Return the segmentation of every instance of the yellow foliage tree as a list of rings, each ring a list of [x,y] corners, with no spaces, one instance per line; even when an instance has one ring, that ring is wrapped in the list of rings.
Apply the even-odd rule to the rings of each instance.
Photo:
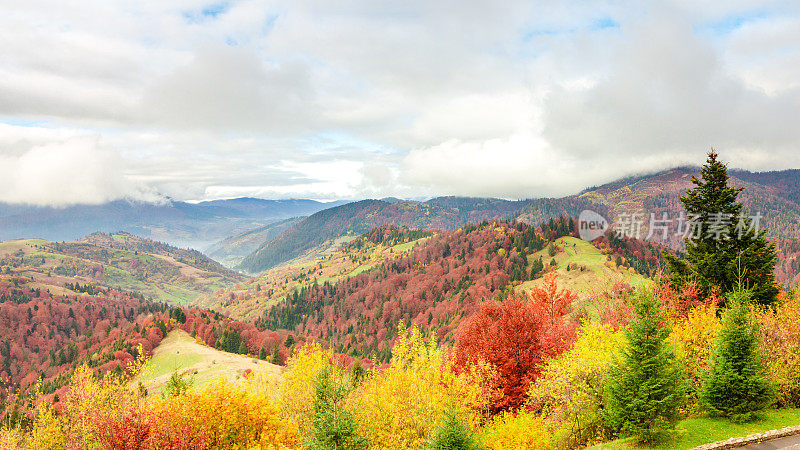
[[[41,401],[37,406],[36,413],[30,435],[30,448],[62,449],[66,447],[66,437],[63,431],[64,425],[63,419],[55,414],[53,410],[46,401]],[[41,378],[37,384],[37,392],[41,392],[40,388],[41,384]]]
[[[313,402],[315,395],[315,384],[318,375],[324,367],[332,367],[334,354],[333,349],[324,349],[319,343],[310,343],[299,349],[288,361],[279,392],[282,416],[289,422],[294,424],[302,434],[307,433],[311,426],[313,411]]]
[[[67,447],[91,448],[99,446],[96,419],[100,417],[119,419],[129,410],[139,408],[141,399],[138,392],[129,387],[123,375],[109,372],[102,379],[97,379],[90,368],[81,365],[73,374],[64,403],[63,412],[63,426]]]
[[[18,428],[3,426],[0,430],[0,448],[8,450],[24,449],[28,447],[26,444],[26,435]]]
[[[368,436],[375,449],[418,449],[429,439],[433,431],[439,426],[446,407],[456,407],[469,418],[474,428],[482,418],[491,394],[489,381],[495,375],[488,365],[478,365],[470,371],[458,373],[454,370],[454,360],[437,347],[432,337],[425,341],[417,328],[410,331],[401,330],[394,346],[390,367],[372,372],[362,386],[357,389],[352,396],[352,402],[364,435]]]
[[[611,325],[589,324],[583,327],[573,348],[548,361],[540,377],[530,387],[528,404],[536,410],[541,410],[553,440],[559,447],[575,447],[605,436],[607,431],[600,412],[603,402],[603,383],[613,358],[627,344],[623,332],[615,332]]]
[[[687,394],[687,406],[691,412],[697,412],[699,405],[698,396],[701,388],[700,375],[707,367],[707,362],[716,344],[718,335],[722,325],[716,313],[717,309],[715,305],[705,305],[701,304],[691,309],[684,320],[678,322],[674,327],[671,335],[677,351],[677,356],[685,365],[685,376],[689,383]]]
[[[762,347],[771,377],[777,388],[776,403],[781,406],[800,406],[800,297],[787,295],[781,292],[778,305],[774,311],[766,310],[759,313],[760,330],[762,335]]]
[[[127,376],[133,376],[140,371],[145,361],[145,354],[140,344],[138,351],[138,358],[128,364],[123,372],[110,372],[101,377],[96,376],[90,368],[84,365],[77,368],[71,378],[68,391],[63,401],[63,408],[60,414],[56,414],[46,401],[40,400],[36,407],[36,413],[32,421],[30,430],[26,433],[19,430],[3,430],[2,439],[21,439],[27,448],[46,448],[50,449],[73,448],[101,448],[100,436],[103,423],[120,419],[131,411],[137,411],[141,405],[140,393],[130,388],[127,382]],[[34,397],[41,398],[41,378],[33,391]],[[9,440],[2,448],[12,448]]]
[[[272,402],[266,391],[267,385],[261,379],[255,378],[238,383],[230,382],[222,376],[201,390],[190,390],[184,395],[167,397],[154,401],[149,409],[154,416],[168,422],[173,431],[195,433],[205,438],[205,442],[208,447],[221,449],[236,448],[252,448],[275,449],[298,448],[299,440],[295,427],[281,420],[279,407]]]

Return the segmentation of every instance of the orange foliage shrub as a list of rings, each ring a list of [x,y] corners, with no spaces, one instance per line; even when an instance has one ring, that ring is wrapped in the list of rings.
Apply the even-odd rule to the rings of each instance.
[[[664,278],[659,278],[655,285],[655,293],[667,315],[668,319],[674,322],[678,322],[686,318],[690,311],[701,305],[706,305],[715,308],[721,303],[722,298],[719,296],[717,288],[713,288],[709,294],[704,297],[701,289],[693,282],[689,282],[677,289]]]
[[[147,441],[150,436],[151,422],[150,418],[136,410],[124,412],[119,418],[107,415],[95,418],[95,425],[97,428],[97,436],[102,448],[109,450],[136,450],[144,448]]]

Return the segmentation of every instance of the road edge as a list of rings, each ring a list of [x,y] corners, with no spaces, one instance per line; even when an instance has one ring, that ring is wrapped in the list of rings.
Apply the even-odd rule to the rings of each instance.
[[[795,426],[791,426],[759,433],[752,434],[742,437],[738,437],[712,443],[706,444],[696,447],[690,450],[714,450],[735,448],[754,443],[758,443],[766,441],[785,437],[800,434],[800,425]]]

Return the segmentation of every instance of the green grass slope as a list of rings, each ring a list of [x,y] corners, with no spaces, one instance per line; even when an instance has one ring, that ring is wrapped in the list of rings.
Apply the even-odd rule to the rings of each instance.
[[[556,262],[555,271],[558,275],[559,285],[574,290],[581,296],[590,297],[607,291],[618,283],[626,283],[634,287],[648,286],[653,282],[630,268],[618,267],[610,256],[588,242],[569,236],[559,238],[554,241],[555,255],[550,257],[549,247],[528,256],[531,262],[540,258],[548,269],[553,258]],[[517,290],[525,291],[542,282],[542,278],[527,281],[517,286]]]
[[[280,376],[280,366],[274,365],[256,358],[220,351],[197,342],[187,333],[182,330],[172,330],[154,351],[152,357],[145,365],[132,383],[137,384],[141,382],[150,394],[160,394],[172,374],[177,372],[188,380],[192,380],[192,387],[200,389],[213,380],[220,377],[224,377],[231,381],[240,380],[247,369],[256,372],[265,372],[276,378]]]

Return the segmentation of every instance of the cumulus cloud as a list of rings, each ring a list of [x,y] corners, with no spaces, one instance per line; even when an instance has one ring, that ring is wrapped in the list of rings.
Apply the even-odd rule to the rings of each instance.
[[[0,151],[3,197],[53,204],[147,195],[148,188],[182,200],[238,195],[334,197],[472,195],[518,198],[565,194],[632,173],[703,161],[703,153],[713,145],[734,165],[755,170],[800,167],[800,132],[795,122],[800,113],[800,49],[797,45],[800,11],[794,4],[771,2],[603,1],[589,3],[508,1],[500,8],[488,1],[335,2],[245,0],[218,5],[179,0],[123,4],[112,1],[90,0],[76,4],[57,2],[20,2],[0,17],[3,64],[0,68]],[[64,166],[87,179],[86,185],[63,189],[54,181],[24,188],[26,180],[7,181],[22,164],[61,153],[96,159],[104,169],[79,168],[64,160]],[[12,139],[24,129],[43,137],[31,142]],[[92,144],[72,139],[97,136]]]
[[[727,70],[713,46],[692,32],[691,24],[679,18],[668,20],[660,18],[631,26],[624,34],[605,74],[588,87],[557,87],[546,97],[543,135],[553,146],[580,158],[594,159],[596,155],[621,162],[640,155],[683,154],[687,162],[696,161],[712,145],[734,157],[743,151],[775,154],[771,162],[775,168],[787,162],[786,157],[795,165],[800,163],[796,153],[800,130],[796,125],[797,114],[800,109],[800,89],[790,89],[779,95],[771,95],[763,90],[753,87]]]
[[[277,134],[285,134],[309,131],[314,125],[315,108],[313,88],[310,84],[308,67],[296,62],[267,65],[252,52],[230,47],[220,46],[199,51],[190,64],[159,80],[146,90],[141,113],[144,120],[158,126],[171,126],[209,130],[234,131],[246,130]]]
[[[529,198],[533,192],[542,195],[560,195],[578,189],[584,181],[574,173],[575,163],[552,152],[547,143],[541,139],[528,133],[517,133],[508,138],[468,142],[453,140],[428,148],[412,150],[403,161],[402,181],[410,185],[426,186],[433,191],[451,195],[485,196],[489,193],[494,196],[510,198]]]
[[[145,187],[133,183],[124,175],[124,163],[119,156],[109,150],[101,148],[95,140],[85,138],[34,146],[29,149],[13,154],[0,154],[0,201],[8,203],[21,203],[42,206],[63,206],[73,204],[97,204],[113,200],[126,199],[154,202],[161,201],[160,197]]]

